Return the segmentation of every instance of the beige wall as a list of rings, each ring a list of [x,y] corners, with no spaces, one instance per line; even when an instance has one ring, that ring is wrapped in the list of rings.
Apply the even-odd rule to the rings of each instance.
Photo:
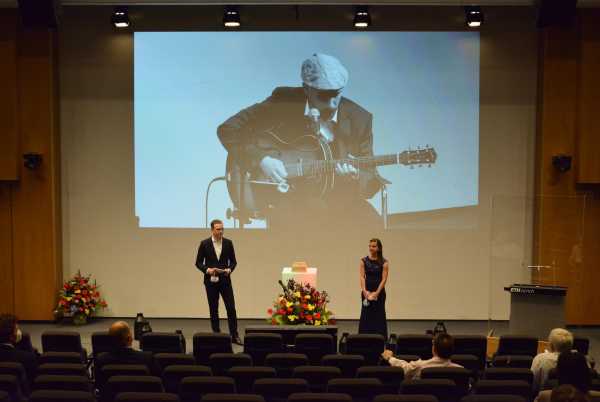
[[[263,317],[278,291],[277,284],[281,267],[302,256],[319,268],[319,288],[328,290],[333,301],[331,307],[339,318],[358,318],[359,312],[358,259],[366,253],[367,240],[374,235],[382,239],[391,268],[386,307],[389,319],[467,319],[508,318],[508,296],[501,290],[504,285],[527,278],[522,265],[529,265],[531,245],[531,215],[524,198],[533,194],[533,164],[536,106],[537,37],[531,13],[515,8],[492,10],[487,16],[489,23],[481,38],[480,181],[480,206],[469,212],[469,224],[460,229],[431,229],[417,219],[414,229],[371,233],[359,228],[345,238],[330,239],[324,232],[322,239],[309,234],[288,233],[289,245],[273,250],[269,232],[228,230],[227,236],[234,240],[239,263],[234,280],[239,317]],[[65,11],[60,37],[61,112],[64,269],[65,278],[79,269],[94,276],[101,285],[110,308],[104,315],[130,316],[141,310],[148,316],[181,317],[207,317],[208,313],[201,275],[193,266],[198,242],[209,234],[206,230],[182,230],[138,229],[134,216],[133,91],[132,36],[127,33],[116,33],[108,23],[110,10],[103,8],[78,9],[67,7]],[[403,26],[409,29],[456,29],[462,25],[461,14],[452,8],[440,8],[430,13],[408,9],[403,18],[416,14],[416,19]],[[139,25],[146,29],[156,29],[152,22],[159,10],[132,10],[132,18],[139,18]],[[391,10],[381,23],[389,30],[402,23],[399,12]],[[187,28],[192,26],[184,11],[171,13],[171,17]],[[292,13],[288,17],[291,27],[298,26]],[[322,16],[311,24],[322,27]],[[157,202],[169,194],[157,194]],[[517,207],[507,209],[508,202]]]

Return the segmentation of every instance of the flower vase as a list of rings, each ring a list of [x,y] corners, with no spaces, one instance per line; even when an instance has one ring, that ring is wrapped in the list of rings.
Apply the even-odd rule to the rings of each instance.
[[[83,325],[87,324],[87,317],[85,314],[81,313],[77,314],[75,314],[72,319],[73,319],[73,324],[76,325]]]

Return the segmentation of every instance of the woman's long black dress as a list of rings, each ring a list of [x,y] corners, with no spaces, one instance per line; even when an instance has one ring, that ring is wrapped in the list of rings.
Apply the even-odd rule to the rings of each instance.
[[[369,301],[368,307],[362,304],[359,328],[359,333],[365,333],[382,334],[387,340],[387,322],[385,308],[385,303],[386,297],[385,288],[383,288],[380,293],[377,300]],[[383,273],[383,265],[376,260],[372,260],[368,256],[363,258],[365,274],[365,282],[366,290],[370,292],[376,291],[382,281]],[[365,299],[361,291],[361,301]]]

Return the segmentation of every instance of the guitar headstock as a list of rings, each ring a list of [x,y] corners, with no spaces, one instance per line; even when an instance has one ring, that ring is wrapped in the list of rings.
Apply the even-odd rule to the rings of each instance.
[[[404,165],[430,165],[435,163],[437,158],[437,154],[434,148],[428,146],[424,148],[419,148],[415,150],[410,150],[404,151],[400,153],[398,158],[400,163]]]

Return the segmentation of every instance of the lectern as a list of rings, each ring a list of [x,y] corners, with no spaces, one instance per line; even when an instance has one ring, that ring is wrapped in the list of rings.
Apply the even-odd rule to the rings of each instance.
[[[551,286],[527,284],[514,284],[503,289],[511,293],[511,299],[509,329],[511,334],[535,336],[539,339],[546,339],[550,330],[559,327],[565,328],[565,299],[567,288],[559,286]]]

